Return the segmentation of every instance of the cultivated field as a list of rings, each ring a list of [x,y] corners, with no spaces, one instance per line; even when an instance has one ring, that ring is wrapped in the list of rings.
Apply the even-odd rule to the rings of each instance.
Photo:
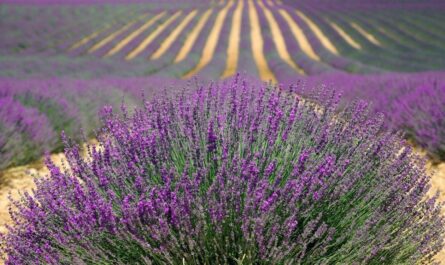
[[[35,258],[30,264],[164,264],[271,264],[403,264],[432,263],[431,257],[445,265],[445,252],[436,253],[442,246],[445,224],[437,212],[443,211],[434,201],[426,202],[437,191],[445,192],[445,4],[441,1],[343,1],[229,0],[213,1],[191,0],[180,1],[118,0],[68,1],[46,0],[8,0],[0,6],[0,200],[0,263],[3,251],[8,264],[26,264],[25,259]],[[61,185],[82,190],[101,202],[101,208],[90,210],[77,194],[60,191],[62,201],[50,196],[51,185]],[[171,209],[163,214],[155,205],[150,214],[169,224],[165,227],[141,216],[140,204],[149,200],[159,197]],[[253,187],[267,190],[257,202],[273,205],[248,212],[248,195],[254,196]],[[304,187],[299,195],[294,186],[292,204],[283,197],[291,178]],[[244,176],[246,169],[252,174],[253,162],[268,184]],[[36,201],[18,195],[36,188],[32,178],[44,179],[49,176],[48,181],[37,181]],[[58,175],[56,166],[43,164],[45,155],[55,160],[57,166],[67,167],[67,174]],[[203,174],[210,179],[199,184],[185,183],[183,176],[194,178]],[[226,179],[226,186],[214,186],[217,179],[228,172],[240,178]],[[196,185],[197,194],[175,190],[174,186]],[[295,221],[294,242],[282,229]],[[22,199],[10,216],[8,193],[16,200]],[[133,236],[158,229],[164,232],[151,238]],[[309,167],[297,169],[304,156],[309,156]],[[174,207],[184,217],[176,222],[171,215]],[[87,142],[98,145],[98,151],[87,153]],[[111,241],[97,243],[106,232],[113,235]],[[191,199],[196,203],[197,213],[183,203]],[[170,184],[176,197],[163,197]],[[64,234],[60,219],[67,224],[65,228],[78,234]],[[130,210],[139,211],[138,222],[131,218]],[[203,231],[189,228],[190,224],[206,227]],[[46,221],[39,222],[32,218],[31,212]],[[195,241],[185,242],[182,237],[191,235]],[[253,186],[244,190],[241,179]],[[440,193],[437,201],[445,201],[444,193]],[[266,244],[262,237],[274,235]],[[111,108],[122,117],[109,114]],[[66,213],[59,203],[68,204]],[[26,239],[23,249],[17,243]],[[246,219],[252,225],[250,234]]]

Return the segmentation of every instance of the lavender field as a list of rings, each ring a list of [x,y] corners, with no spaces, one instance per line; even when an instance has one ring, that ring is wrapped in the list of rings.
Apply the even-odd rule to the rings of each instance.
[[[334,0],[208,0],[161,1],[139,0],[5,0],[0,3],[0,218],[0,264],[171,264],[445,264],[445,212],[442,206],[445,198],[445,2],[437,0],[346,1]]]

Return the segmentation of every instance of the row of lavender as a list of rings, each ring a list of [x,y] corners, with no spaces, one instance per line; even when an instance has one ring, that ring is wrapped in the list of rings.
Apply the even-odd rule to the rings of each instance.
[[[167,1],[160,3],[154,2],[150,2],[142,4],[134,3],[130,5],[114,4],[110,3],[106,4],[99,4],[79,5],[62,2],[58,5],[53,5],[46,3],[38,5],[23,5],[10,3],[3,4],[0,8],[0,14],[2,17],[2,22],[0,28],[3,33],[3,37],[0,41],[0,55],[6,55],[13,54],[27,55],[42,54],[48,56],[61,51],[65,51],[74,43],[86,36],[97,33],[97,38],[103,37],[138,17],[144,14],[152,14],[161,10],[166,10],[188,8],[195,8],[200,7],[198,3],[189,0],[180,4]]]
[[[139,97],[142,90],[150,97],[162,91],[163,94],[173,94],[179,92],[169,88],[168,84],[183,83],[183,81],[174,81],[167,78],[154,78],[105,79],[100,81],[59,79],[21,81],[9,79],[1,81],[0,92],[1,130],[0,147],[2,158],[2,168],[25,163],[41,157],[44,151],[54,151],[61,147],[58,136],[63,129],[70,135],[78,135],[79,123],[89,134],[98,123],[94,117],[99,107],[106,103],[116,105],[124,96],[129,100]],[[408,138],[429,151],[434,159],[445,160],[445,107],[445,74],[433,72],[415,74],[393,74],[366,76],[359,76],[339,73],[305,78],[292,78],[282,82],[284,88],[290,83],[305,81],[305,90],[296,92],[310,98],[314,98],[314,88],[324,85],[331,87],[342,94],[343,104],[360,98],[372,102],[372,111],[385,113],[385,126],[391,130],[404,132]]]
[[[428,151],[431,157],[437,160],[445,160],[445,72],[408,73],[391,73],[376,75],[355,75],[343,73],[329,74],[298,79],[306,84],[305,89],[296,92],[310,98],[317,98],[321,103],[326,100],[317,96],[317,91],[323,86],[335,90],[342,95],[342,104],[345,105],[349,102],[359,99],[363,99],[371,103],[371,110],[375,113],[383,113],[385,117],[385,127],[393,131],[399,131],[405,134],[406,138],[411,140]],[[295,78],[290,78],[286,81],[283,80],[283,87],[287,87],[291,84],[296,82]]]
[[[335,54],[324,46],[319,38],[302,18],[296,14],[294,7],[283,5],[271,5],[265,0],[261,6],[257,0],[254,5],[260,17],[260,23],[263,29],[262,36],[265,43],[264,51],[271,65],[285,64],[281,58],[272,58],[279,48],[274,46],[274,37],[270,33],[270,26],[264,17],[266,10],[270,10],[285,38],[285,43],[293,59],[302,69],[307,74],[317,74],[328,70],[333,71],[343,71],[365,73],[378,72],[382,69],[413,71],[425,69],[441,69],[445,64],[445,59],[439,54],[443,53],[441,46],[425,44],[421,41],[412,38],[406,43],[413,44],[406,49],[399,49],[400,40],[394,39],[389,40],[381,33],[371,29],[372,34],[379,39],[383,38],[382,45],[376,45],[358,33],[356,29],[351,27],[348,23],[355,23],[361,25],[367,31],[367,24],[378,25],[386,30],[397,29],[399,22],[390,21],[382,25],[372,19],[377,16],[369,13],[361,17],[370,17],[371,21],[363,21],[346,11],[342,14],[338,10],[329,17],[339,25],[361,45],[361,49],[358,51],[351,47],[329,26],[323,17],[330,13],[323,9],[321,14],[312,10],[314,6],[308,5],[298,5],[298,10],[304,11],[316,25],[320,27],[325,35],[337,48],[340,54]],[[229,11],[224,26],[226,30],[221,32],[219,46],[225,46],[217,50],[212,65],[224,66],[231,21],[236,4]],[[287,14],[301,29],[308,40],[310,45],[319,58],[315,60],[306,53],[300,46],[302,40],[297,40],[283,14],[284,9]],[[163,41],[166,36],[160,35],[145,50],[143,55],[150,55]],[[141,40],[135,38],[121,53],[117,53],[115,57],[122,58]],[[247,25],[241,32],[243,39],[250,35],[251,25]],[[186,14],[185,12],[181,17],[165,30],[166,34],[178,24]],[[100,41],[101,38],[91,40],[92,43],[80,49],[79,52],[84,52],[96,42]],[[180,45],[187,34],[185,30],[176,42]],[[421,33],[429,34],[429,28],[415,29]],[[202,31],[199,36],[204,38],[208,37],[208,32]],[[105,53],[97,51],[92,54],[101,57]],[[282,74],[282,68],[276,67],[275,73]],[[218,12],[214,12],[209,22],[210,25]],[[403,37],[408,34],[400,31],[395,33]],[[108,50],[111,48],[103,46],[102,50]],[[417,22],[422,25],[427,24],[423,21]],[[432,40],[440,42],[440,37]],[[286,72],[296,74],[295,70]],[[197,17],[191,24],[197,23]],[[246,12],[242,17],[250,15]],[[250,24],[248,20],[242,24]],[[147,56],[142,56],[145,61]],[[245,9],[249,9],[246,3]],[[120,27],[116,27],[113,31],[115,31]],[[249,52],[250,48],[244,51]],[[170,59],[169,64],[173,63]]]
[[[75,75],[84,68],[73,67],[71,61],[85,61],[96,65],[100,60],[105,67],[113,68],[111,74],[144,76],[162,71],[162,74],[178,77],[184,75],[196,65],[217,16],[226,3],[220,4],[209,4],[202,6],[163,56],[151,61],[150,57],[160,46],[167,37],[197,5],[192,2],[186,2],[179,7],[168,2],[163,5],[95,6],[39,6],[32,8],[6,6],[2,8],[6,18],[2,28],[6,34],[0,43],[6,52],[0,63],[5,70],[1,75],[16,76],[30,73],[35,76],[56,75],[47,64],[56,64],[62,75],[70,74]],[[272,4],[268,1],[255,2],[255,8],[259,17],[265,46],[264,51],[271,69],[278,77],[298,74],[280,56],[268,22],[265,17],[265,10],[269,10],[272,14],[283,34],[286,47],[293,61],[308,75],[341,71],[363,73],[373,73],[380,72],[384,69],[396,71],[414,71],[430,69],[442,69],[445,65],[442,42],[445,30],[440,23],[440,16],[426,17],[426,12],[432,11],[431,4],[424,7],[420,16],[411,9],[398,6],[403,16],[382,16],[377,13],[392,12],[391,5],[386,8],[382,5],[373,8],[368,5],[360,8],[345,4],[326,9],[304,1],[297,5],[288,5]],[[223,72],[226,62],[228,41],[236,3],[228,11],[213,60],[200,74],[206,77],[219,78]],[[190,32],[199,22],[207,8],[213,8],[213,12],[198,37],[187,57],[180,64],[175,59]],[[242,17],[241,46],[242,58],[252,62],[250,34],[251,28],[248,11],[250,7],[245,3]],[[153,39],[140,55],[128,62],[123,59],[145,39],[167,21],[179,10],[183,11],[175,20]],[[102,58],[119,43],[147,22],[143,14],[147,14],[151,18],[163,11],[167,13],[107,58]],[[326,47],[305,19],[296,13],[295,7],[306,15],[323,33],[333,44],[338,53],[334,53]],[[311,56],[302,45],[302,40],[295,37],[283,11],[300,28],[316,56]],[[334,22],[359,45],[361,49],[353,48],[327,21]],[[69,48],[84,37],[97,32],[98,33],[81,45],[71,50]],[[257,70],[243,67],[241,59],[237,66],[240,72],[247,71],[253,75],[258,75]],[[46,13],[45,7],[59,15],[47,20],[40,18]],[[99,48],[90,50],[96,45],[116,33],[120,32]],[[80,14],[86,14],[90,21],[74,22]],[[31,22],[16,24],[22,16],[30,16]],[[26,56],[20,59],[14,56],[13,50],[23,50],[19,53]],[[367,38],[363,31],[374,36],[374,42]],[[131,67],[131,71],[119,71],[127,67]],[[54,23],[60,20],[60,25]],[[358,26],[360,30],[350,25]],[[20,28],[19,32],[13,28]]]
[[[443,18],[440,10],[443,10],[443,5],[421,5],[415,9],[407,5],[399,5],[395,13],[396,6],[389,5],[361,5],[356,3],[351,6],[347,4],[337,5],[328,4],[318,5],[306,2],[299,5],[302,10],[313,18],[330,39],[334,40],[339,51],[351,58],[374,66],[393,70],[412,71],[422,69],[422,65],[427,65],[433,69],[442,69],[445,60],[443,43],[444,39],[445,28],[442,24]],[[329,23],[334,23],[353,39],[355,43],[360,48],[355,48],[337,33]],[[364,31],[375,38],[370,40],[360,31]],[[431,13],[436,14],[431,17]]]
[[[94,81],[67,79],[24,80],[8,79],[0,79],[0,169],[25,164],[41,158],[45,152],[56,152],[61,151],[63,147],[60,137],[62,131],[77,140],[81,140],[80,135],[84,134],[88,137],[94,137],[94,130],[99,124],[97,113],[103,105],[117,106],[124,101],[129,105],[136,105],[141,103],[140,96],[144,94],[148,99],[160,93],[168,94],[173,91],[168,89],[168,85],[181,82],[159,78],[139,78],[125,79],[112,78]]]
[[[360,97],[374,102],[375,110],[383,112],[388,116],[388,126],[394,129],[402,129],[419,144],[428,149],[433,156],[443,159],[443,134],[442,130],[443,102],[443,73],[437,73],[414,75],[410,78],[397,74],[388,74],[382,77],[373,76],[366,78],[352,76],[340,73],[346,69],[357,72],[380,72],[379,70],[352,59],[334,55],[327,50],[311,31],[308,26],[294,11],[294,7],[287,5],[269,5],[266,0],[263,4],[271,11],[283,33],[291,31],[282,14],[285,10],[295,22],[302,26],[314,51],[319,55],[321,62],[314,65],[314,61],[304,54],[296,38],[291,34],[284,34],[285,43],[292,59],[308,74],[331,73],[329,78],[322,77],[312,79],[328,81],[344,91],[348,100]],[[1,75],[23,76],[32,76],[35,69],[41,72],[34,76],[68,76],[78,78],[85,78],[116,75],[121,76],[129,76],[136,75],[147,76],[155,73],[159,76],[169,76],[180,77],[198,63],[208,37],[216,18],[215,14],[225,5],[219,5],[202,30],[187,57],[177,65],[172,63],[184,40],[173,43],[166,55],[149,63],[145,60],[124,61],[120,60],[99,60],[95,58],[63,58],[63,56],[53,56],[48,59],[42,59],[39,55],[22,58],[2,59],[3,68]],[[260,5],[255,2],[264,41],[264,53],[269,66],[280,82],[285,83],[300,78],[292,68],[282,60],[276,50],[270,26]],[[240,44],[241,50],[238,66],[239,70],[251,76],[259,76],[250,48],[252,43],[250,36],[249,10],[246,6],[243,11],[241,28],[243,37]],[[220,40],[217,45],[214,59],[199,72],[202,79],[218,79],[224,70],[226,58],[225,54],[228,43],[226,36],[230,35],[230,23],[225,23],[222,29]],[[303,2],[297,7],[309,15],[317,24],[322,25],[319,8]],[[159,47],[159,42],[178,24],[171,24],[143,53],[145,57]],[[426,54],[419,54],[413,50],[407,50],[410,55],[405,60],[417,61],[421,58],[425,58]],[[187,32],[193,28],[200,17],[196,17],[185,29],[180,38],[185,38]],[[236,4],[228,11],[227,20],[233,16]],[[130,48],[124,50],[130,50],[143,36],[129,43]],[[441,61],[441,57],[430,55],[431,60]],[[343,12],[353,8],[343,5]],[[95,44],[87,42],[86,49]],[[372,22],[366,30],[372,29],[374,24]],[[360,9],[374,10],[367,6]],[[389,63],[392,59],[388,59],[382,63]],[[425,96],[414,96],[417,92]],[[186,9],[182,17],[191,9]],[[377,86],[380,92],[375,93]],[[112,28],[108,34],[117,28]],[[373,56],[380,60],[380,56]],[[146,33],[152,32],[153,28]]]

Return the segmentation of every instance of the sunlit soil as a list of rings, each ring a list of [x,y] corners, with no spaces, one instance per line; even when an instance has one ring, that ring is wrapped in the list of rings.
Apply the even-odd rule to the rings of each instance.
[[[315,53],[306,36],[302,30],[298,25],[292,18],[289,13],[285,10],[284,9],[280,9],[279,11],[282,16],[288,24],[292,33],[293,34],[301,49],[304,53],[312,59],[316,61],[320,61],[320,60],[319,56]]]
[[[227,4],[218,14],[212,29],[208,37],[201,56],[200,60],[196,66],[186,74],[182,78],[189,78],[195,75],[206,66],[210,63],[213,58],[220,36],[221,31],[222,29],[229,10],[235,2],[230,0]]]
[[[301,74],[305,74],[303,69],[295,63],[292,59],[290,54],[288,50],[281,30],[272,13],[261,1],[257,1],[260,7],[264,13],[269,25],[274,43],[276,47],[278,54],[282,60],[292,67],[295,71]]]
[[[41,177],[47,175],[49,172],[41,161],[29,165],[12,168],[0,173],[1,182],[0,191],[0,233],[3,233],[7,231],[5,225],[11,222],[8,207],[10,194],[13,199],[18,199],[20,193],[31,192],[35,187],[33,179],[35,177]],[[51,155],[51,159],[56,165],[61,166],[62,162],[66,157],[62,154]]]
[[[88,50],[88,53],[91,53],[101,48],[111,41],[124,32],[136,23],[140,18],[148,16],[145,13],[144,15],[128,23],[122,27],[118,30],[112,33],[105,38],[99,42],[97,43]]]
[[[145,50],[156,38],[158,36],[171,24],[181,15],[183,11],[181,10],[176,12],[163,23],[154,31],[149,35],[132,51],[125,57],[126,60],[130,60],[133,59]]]
[[[308,17],[303,13],[301,11],[297,10],[296,12],[299,17],[306,23],[316,36],[324,47],[332,53],[339,56],[339,52],[329,39],[315,23]]]
[[[202,29],[203,29],[211,15],[213,11],[212,9],[208,9],[205,13],[202,14],[197,24],[196,25],[187,36],[187,37],[181,49],[178,53],[174,61],[174,63],[178,63],[185,59],[193,47]]]
[[[79,41],[73,44],[69,49],[69,50],[73,50],[87,43],[91,40],[93,39],[101,33],[110,27],[111,26],[108,26],[104,28],[94,32],[91,34],[83,38]]]
[[[196,10],[191,11],[182,21],[170,34],[161,44],[159,48],[151,55],[150,59],[154,60],[160,58],[173,44],[182,32],[190,22],[191,22],[198,12],[198,10],[194,9]]]
[[[222,78],[226,78],[236,74],[237,67],[239,55],[239,47],[241,39],[241,32],[242,14],[244,6],[244,1],[239,1],[233,16],[228,46],[227,51],[227,56],[226,67],[221,77]]]
[[[328,20],[328,22],[333,29],[352,47],[355,49],[360,50],[362,49],[361,45],[358,43],[346,32],[338,25],[332,21]]]
[[[377,39],[375,36],[368,32],[359,25],[353,22],[352,22],[349,24],[368,40],[372,43],[378,46],[381,46],[381,44]]]
[[[251,45],[252,55],[256,64],[261,80],[266,81],[271,81],[276,83],[276,78],[274,74],[270,69],[268,65],[263,51],[264,43],[262,36],[262,33],[257,11],[254,5],[252,0],[248,0],[249,12],[249,17],[251,30],[250,35],[251,33]]]
[[[432,188],[433,192],[437,191],[441,191],[440,197],[440,201],[445,202],[445,162],[435,166],[431,166],[431,169],[436,171],[437,172],[433,175],[432,182]],[[436,256],[436,260],[441,262],[441,264],[445,264],[445,248]],[[442,211],[445,215],[445,210],[443,207]]]
[[[141,27],[134,31],[121,41],[114,46],[105,56],[106,57],[112,56],[113,55],[117,53],[121,50],[129,43],[146,30],[157,21],[163,17],[167,13],[164,11],[151,18],[144,24]]]
[[[16,199],[20,198],[20,193],[31,192],[35,187],[34,178],[38,178],[48,176],[49,172],[44,163],[44,157],[37,162],[27,165],[8,169],[0,172],[0,233],[6,232],[7,230],[5,225],[10,223],[11,221],[9,214],[9,197]],[[57,153],[50,156],[52,162],[57,166],[63,169],[67,168],[66,156],[62,153]],[[87,152],[87,144],[84,144],[82,150],[82,156],[88,159]],[[96,140],[92,140],[87,143],[91,146],[99,144]]]

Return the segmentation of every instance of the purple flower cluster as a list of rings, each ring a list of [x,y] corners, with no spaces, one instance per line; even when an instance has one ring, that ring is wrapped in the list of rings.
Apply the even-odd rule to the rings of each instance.
[[[18,208],[12,212],[14,223],[1,238],[0,250],[7,255],[6,264],[312,264],[325,263],[348,264],[400,264],[431,261],[431,257],[442,247],[444,221],[440,214],[441,208],[433,198],[425,200],[429,178],[424,172],[424,165],[397,136],[382,131],[382,116],[367,116],[367,105],[359,100],[343,111],[336,112],[337,99],[333,93],[326,106],[317,111],[290,93],[237,78],[233,80],[199,87],[192,95],[181,93],[171,99],[150,100],[132,114],[122,107],[122,115],[116,115],[110,106],[101,111],[103,127],[98,138],[100,145],[88,147],[89,158],[82,158],[78,146],[65,137],[68,167],[62,171],[48,160],[49,178],[36,180],[37,188],[33,195],[25,194],[21,200],[13,203]]]

